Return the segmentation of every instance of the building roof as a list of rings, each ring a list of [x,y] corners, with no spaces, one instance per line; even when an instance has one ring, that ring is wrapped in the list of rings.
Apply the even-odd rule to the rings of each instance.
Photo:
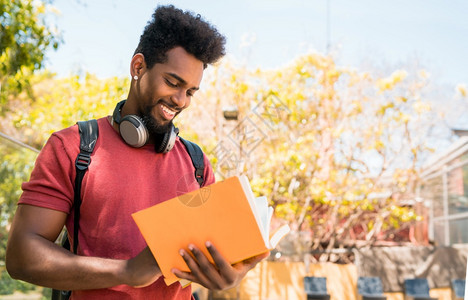
[[[452,161],[456,159],[468,151],[468,134],[464,136],[462,136],[451,145],[445,150],[432,156],[423,166],[423,171],[420,177],[425,178],[431,176],[432,174],[442,170],[443,167]]]

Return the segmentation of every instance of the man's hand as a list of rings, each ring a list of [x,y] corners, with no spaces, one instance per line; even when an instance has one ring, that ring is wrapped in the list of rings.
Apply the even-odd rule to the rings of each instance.
[[[193,257],[183,249],[180,253],[191,271],[192,272],[184,272],[177,269],[172,270],[177,277],[198,283],[209,289],[216,290],[225,290],[237,286],[244,277],[248,271],[255,267],[257,263],[269,256],[269,252],[261,254],[232,265],[227,261],[221,255],[211,243],[207,242],[206,246],[215,264],[211,264],[207,257],[198,249],[194,246],[190,244],[189,248],[193,255]]]

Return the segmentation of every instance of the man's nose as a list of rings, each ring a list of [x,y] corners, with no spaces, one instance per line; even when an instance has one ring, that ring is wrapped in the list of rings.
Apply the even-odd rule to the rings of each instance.
[[[185,91],[186,90],[180,89],[179,91],[172,96],[172,100],[177,107],[183,109],[181,108],[185,108],[187,105],[188,96],[187,95]]]

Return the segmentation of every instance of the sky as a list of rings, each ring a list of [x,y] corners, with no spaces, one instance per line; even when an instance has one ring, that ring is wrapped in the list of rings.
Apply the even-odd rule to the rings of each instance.
[[[464,0],[395,0],[391,1],[369,0],[222,0],[215,1],[199,0],[151,1],[147,0],[54,0],[53,5],[62,13],[52,19],[61,33],[63,41],[58,50],[47,52],[46,66],[60,76],[66,76],[73,72],[91,72],[101,77],[120,76],[129,76],[129,63],[144,27],[158,4],[173,4],[177,7],[199,13],[227,37],[227,52],[230,57],[250,68],[276,69],[290,63],[298,56],[310,53],[332,53],[339,65],[358,68],[370,63],[376,66],[398,66],[416,60],[427,70],[436,81],[447,85],[468,84],[468,1]]]

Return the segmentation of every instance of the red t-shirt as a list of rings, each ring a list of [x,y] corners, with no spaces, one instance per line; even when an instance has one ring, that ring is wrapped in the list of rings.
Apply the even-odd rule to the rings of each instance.
[[[181,141],[177,140],[174,147],[169,153],[159,154],[154,151],[153,145],[146,145],[141,148],[133,148],[127,145],[113,128],[106,117],[98,120],[99,136],[93,153],[91,157],[92,161],[82,183],[82,199],[78,251],[78,255],[120,259],[128,259],[136,256],[146,244],[130,214],[135,212],[193,190],[200,188],[194,177],[194,167],[187,151]],[[73,220],[74,216],[72,207],[74,195],[75,160],[79,150],[79,137],[77,125],[52,134],[37,159],[30,180],[22,185],[23,193],[18,203],[44,207],[69,213],[66,223],[70,238],[73,242]],[[191,299],[191,288],[183,289],[179,282],[167,287],[161,277],[153,284],[144,288],[133,288],[126,285],[122,285],[107,289],[77,291],[73,293],[72,299]],[[213,183],[215,176],[205,155],[205,185]]]

